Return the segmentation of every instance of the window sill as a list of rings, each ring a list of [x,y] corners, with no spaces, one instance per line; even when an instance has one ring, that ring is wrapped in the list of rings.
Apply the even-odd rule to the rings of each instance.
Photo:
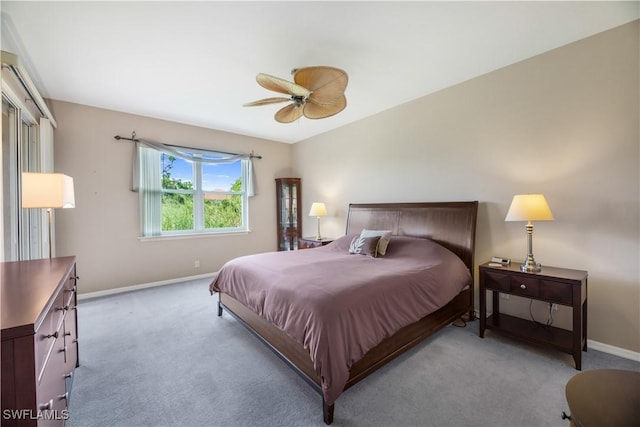
[[[199,238],[204,238],[219,237],[237,235],[246,235],[250,233],[250,230],[243,230],[241,231],[210,232],[208,233],[195,233],[175,234],[156,236],[149,236],[147,237],[139,236],[138,239],[141,242],[161,241],[166,240],[194,239]]]

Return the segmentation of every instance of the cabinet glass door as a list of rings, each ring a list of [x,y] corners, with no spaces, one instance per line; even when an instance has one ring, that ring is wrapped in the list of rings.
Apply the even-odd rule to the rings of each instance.
[[[297,240],[300,234],[301,219],[299,210],[300,196],[300,178],[283,178],[281,179],[276,179],[277,190],[278,218],[278,250],[293,250],[298,248]]]

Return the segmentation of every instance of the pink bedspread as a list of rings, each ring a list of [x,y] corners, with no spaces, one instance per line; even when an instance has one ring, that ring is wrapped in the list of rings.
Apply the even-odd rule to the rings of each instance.
[[[329,244],[319,248],[295,251],[266,253],[240,257],[225,263],[210,286],[210,290],[226,293],[274,324],[309,351],[316,372],[321,379],[325,402],[331,406],[342,392],[349,376],[350,367],[364,356],[366,352],[404,326],[415,322],[446,304],[471,283],[471,276],[465,265],[455,254],[430,240],[404,237],[392,237],[386,256],[377,258],[356,254],[349,254],[348,249],[352,236],[344,236]]]

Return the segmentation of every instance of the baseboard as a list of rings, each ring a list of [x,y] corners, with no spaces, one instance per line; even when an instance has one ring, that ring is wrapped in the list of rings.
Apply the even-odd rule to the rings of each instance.
[[[203,274],[160,281],[123,287],[87,293],[78,293],[78,300],[83,300],[128,292],[149,288],[173,284],[193,280],[208,278],[214,276],[216,272]]]
[[[624,358],[638,362],[640,362],[640,353],[603,343],[591,340],[587,340],[587,348],[592,349]]]

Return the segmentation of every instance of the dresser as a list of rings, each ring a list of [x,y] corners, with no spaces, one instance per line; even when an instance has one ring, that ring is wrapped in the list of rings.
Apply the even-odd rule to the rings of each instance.
[[[0,414],[2,426],[63,426],[69,415],[68,402],[74,370],[78,365],[77,309],[76,262],[75,256],[58,258],[0,263],[1,280],[1,404],[2,410]]]

